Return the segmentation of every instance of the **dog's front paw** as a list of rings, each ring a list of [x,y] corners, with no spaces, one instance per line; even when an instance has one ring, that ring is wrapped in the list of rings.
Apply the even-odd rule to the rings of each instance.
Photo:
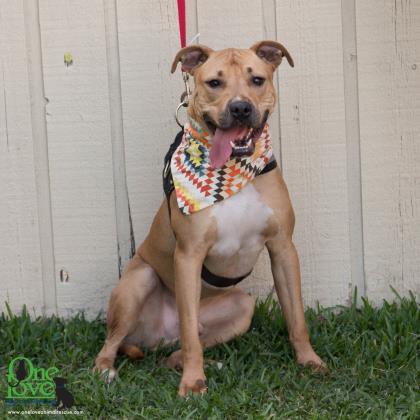
[[[185,375],[185,373],[182,377],[178,393],[180,397],[184,398],[188,396],[189,392],[191,392],[194,394],[203,394],[207,392],[208,388],[206,383],[206,379],[204,375]]]
[[[101,375],[105,381],[105,382],[109,384],[110,383],[117,377],[117,370],[114,368],[108,368],[101,371]]]
[[[93,369],[93,373],[99,373],[106,383],[110,383],[115,379],[117,375],[117,371],[107,359],[97,359],[95,363],[95,365]]]

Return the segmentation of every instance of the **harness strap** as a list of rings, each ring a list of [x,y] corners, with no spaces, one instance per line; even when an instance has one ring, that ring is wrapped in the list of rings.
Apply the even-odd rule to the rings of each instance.
[[[209,271],[203,263],[202,269],[201,276],[204,281],[210,285],[216,287],[221,288],[233,286],[237,284],[247,277],[251,274],[252,270],[248,273],[242,276],[235,278],[230,278],[217,275],[214,274]]]
[[[257,176],[262,175],[269,172],[277,167],[277,162],[274,156],[273,156],[268,163],[263,169]]]
[[[178,147],[181,143],[183,136],[183,128],[177,134],[173,142],[170,146],[168,151],[165,156],[164,161],[164,169],[162,175],[163,184],[163,188],[166,198],[168,209],[169,215],[169,219],[171,219],[170,196],[174,188],[174,184],[172,175],[171,170],[171,160],[174,153]]]

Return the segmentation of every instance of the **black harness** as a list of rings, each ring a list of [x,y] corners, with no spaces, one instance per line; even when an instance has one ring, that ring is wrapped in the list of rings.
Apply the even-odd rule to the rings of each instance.
[[[163,188],[166,198],[169,215],[171,219],[170,196],[175,189],[170,165],[173,154],[181,143],[183,136],[183,129],[176,136],[164,158],[164,167],[162,175],[163,181]],[[221,288],[233,286],[237,284],[251,274],[252,270],[248,273],[242,276],[234,278],[229,278],[213,274],[203,264],[202,268],[201,277],[207,283],[212,286]],[[258,176],[269,172],[277,167],[277,163],[273,155],[268,164],[255,176]]]

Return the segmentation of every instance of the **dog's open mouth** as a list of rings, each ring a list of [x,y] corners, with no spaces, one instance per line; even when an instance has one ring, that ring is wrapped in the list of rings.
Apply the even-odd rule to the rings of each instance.
[[[256,139],[255,134],[256,130],[252,128],[249,128],[245,135],[241,138],[229,141],[232,148],[231,157],[235,157],[250,156],[254,153],[255,147],[255,143]]]
[[[221,168],[231,157],[239,157],[250,156],[254,153],[255,147],[255,143],[261,134],[261,129],[257,129],[245,126],[238,126],[227,129],[215,128],[214,134],[212,140],[212,144],[210,152],[210,157],[211,163],[214,168]]]

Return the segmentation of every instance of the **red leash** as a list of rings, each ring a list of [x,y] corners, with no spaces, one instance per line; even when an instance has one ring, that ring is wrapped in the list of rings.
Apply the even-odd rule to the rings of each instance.
[[[178,14],[179,28],[181,48],[184,48],[186,45],[186,13],[185,0],[177,0]],[[182,71],[182,75],[185,87],[185,90],[180,99],[180,103],[177,108],[175,113],[175,117],[176,121],[181,128],[183,128],[183,124],[180,123],[178,116],[178,114],[181,108],[186,108],[188,105],[189,98],[191,94],[189,83],[189,76],[187,72]]]
[[[177,0],[178,12],[179,28],[180,38],[181,48],[184,48],[186,45],[186,25],[185,0]]]

